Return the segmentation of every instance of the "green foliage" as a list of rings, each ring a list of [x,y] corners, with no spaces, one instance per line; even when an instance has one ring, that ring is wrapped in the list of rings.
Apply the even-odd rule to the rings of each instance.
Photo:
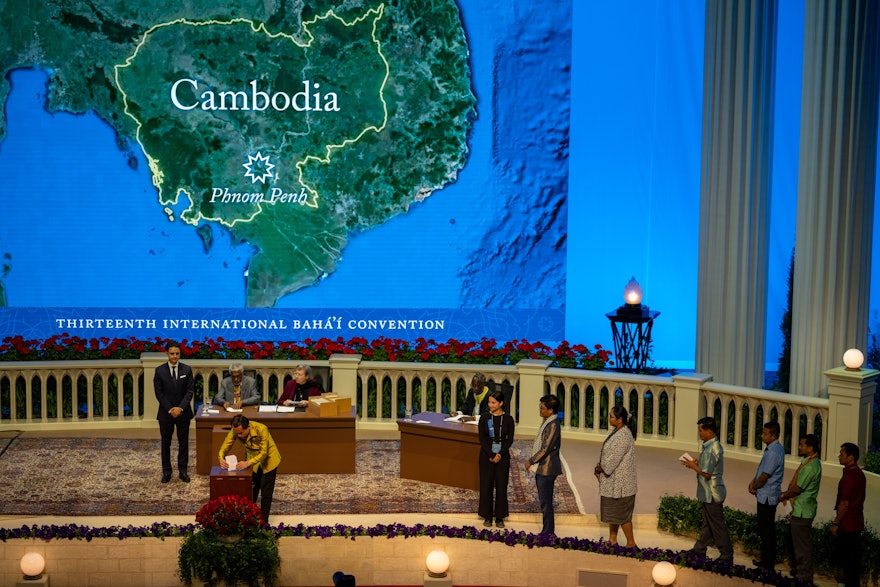
[[[880,473],[880,451],[873,447],[865,454],[865,465],[864,470],[869,471],[873,473]]]
[[[685,536],[697,536],[702,526],[702,515],[700,501],[680,495],[663,496],[658,507],[658,529]],[[757,556],[760,552],[760,539],[757,533],[757,516],[725,506],[724,511],[732,543],[750,555]],[[833,576],[839,568],[836,548],[836,540],[830,532],[831,521],[813,527],[814,568],[817,573],[828,576]],[[862,534],[862,578],[872,585],[880,585],[880,538],[871,527],[866,527]],[[777,520],[777,562],[783,562],[789,550],[790,522],[786,519]]]
[[[658,507],[658,519],[657,526],[659,530],[667,531],[679,535],[698,536],[702,523],[702,510],[699,502],[679,494],[675,496],[663,496]]]
[[[793,247],[791,254],[789,269],[787,279],[787,301],[786,308],[781,321],[780,328],[783,339],[783,344],[779,359],[776,384],[774,388],[781,392],[788,393],[789,389],[791,354],[792,303],[793,289],[793,278],[794,272],[795,252]]]
[[[229,543],[221,541],[216,533],[208,529],[202,529],[186,537],[181,544],[178,557],[179,566],[178,573],[180,578],[187,587],[192,586],[194,578],[204,582],[209,586],[225,585],[233,586],[241,584],[250,587],[271,587],[275,585],[279,574],[281,561],[278,548],[278,541],[273,530],[251,530],[236,543]]]

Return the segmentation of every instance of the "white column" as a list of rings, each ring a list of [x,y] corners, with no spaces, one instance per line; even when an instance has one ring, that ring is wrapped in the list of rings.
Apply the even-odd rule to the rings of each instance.
[[[822,455],[823,467],[830,465],[838,466],[837,456],[841,445],[845,442],[851,442],[859,446],[862,463],[871,441],[873,396],[876,390],[878,376],[880,371],[864,369],[851,371],[843,367],[837,367],[824,372],[828,378],[829,416],[826,445]]]
[[[156,420],[159,408],[159,402],[156,396],[153,383],[156,369],[162,364],[168,361],[167,355],[163,353],[150,352],[152,353],[141,353],[140,357],[144,370],[144,406],[143,419],[140,426],[144,428],[158,427]]]
[[[329,359],[333,382],[333,392],[345,397],[351,398],[353,405],[356,401],[357,381],[357,371],[363,355],[357,354],[340,354],[332,354]]]
[[[699,446],[699,438],[697,432],[697,421],[707,415],[701,397],[701,389],[702,385],[712,380],[712,376],[700,373],[687,373],[673,376],[675,388],[675,396],[671,400],[670,426],[671,440],[670,445],[681,450],[693,450]]]
[[[826,396],[823,371],[839,364],[842,353],[850,347],[867,348],[867,338],[877,143],[878,109],[880,10],[877,0],[838,0],[831,2],[808,0],[806,4],[795,258],[792,306],[791,393],[809,396]]]
[[[538,409],[540,398],[545,395],[544,383],[546,372],[552,361],[535,359],[522,359],[516,365],[519,377],[519,420],[515,434],[520,437],[534,437],[542,421]],[[571,409],[569,397],[565,407],[566,411]]]
[[[759,388],[763,386],[765,353],[767,268],[772,156],[777,0],[751,0],[735,2],[708,0],[706,4],[706,24],[704,70],[699,269],[695,371],[712,374],[718,382]]]

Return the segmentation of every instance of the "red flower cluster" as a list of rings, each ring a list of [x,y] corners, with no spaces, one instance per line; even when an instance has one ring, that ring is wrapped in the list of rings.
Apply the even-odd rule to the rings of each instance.
[[[250,529],[259,529],[263,523],[260,508],[248,499],[241,496],[226,495],[211,500],[196,513],[196,522],[205,528],[210,529],[221,535],[228,535],[243,534]]]
[[[525,358],[550,360],[554,366],[598,370],[612,364],[610,352],[597,344],[591,349],[582,344],[571,345],[568,341],[563,341],[554,349],[541,342],[513,340],[500,345],[494,338],[484,338],[479,341],[461,341],[452,339],[442,342],[420,337],[412,341],[382,337],[370,341],[362,337],[353,337],[347,341],[342,337],[313,340],[308,338],[298,342],[252,342],[219,338],[179,342],[183,358],[233,359],[327,360],[332,354],[361,354],[364,360],[414,362],[487,364],[514,364]],[[20,336],[6,337],[0,345],[0,361],[103,359],[136,359],[144,352],[164,352],[167,339],[158,338],[143,340],[132,338],[81,338],[64,333],[44,340],[27,340]]]

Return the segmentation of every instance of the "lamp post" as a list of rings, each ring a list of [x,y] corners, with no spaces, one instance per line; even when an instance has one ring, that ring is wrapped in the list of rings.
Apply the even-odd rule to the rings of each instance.
[[[611,323],[615,356],[618,372],[637,373],[645,369],[650,353],[652,328],[654,320],[661,312],[650,310],[648,306],[641,304],[643,291],[634,277],[629,280],[624,290],[625,303],[614,311],[606,314]]]

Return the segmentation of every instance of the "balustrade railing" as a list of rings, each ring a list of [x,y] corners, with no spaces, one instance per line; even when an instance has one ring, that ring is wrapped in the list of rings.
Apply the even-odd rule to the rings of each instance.
[[[826,439],[823,431],[829,416],[829,402],[827,398],[816,398],[772,391],[758,390],[710,382],[702,387],[702,411],[714,417],[720,423],[719,436],[725,443],[726,450],[732,450],[758,455],[763,451],[761,434],[764,423],[775,420],[780,424],[780,441],[789,456],[797,456],[798,439],[807,434],[815,434],[822,440]],[[823,441],[822,454],[827,453]]]
[[[325,388],[352,398],[360,428],[396,430],[396,422],[409,408],[414,412],[452,412],[464,402],[473,374],[480,371],[510,398],[509,408],[517,421],[517,432],[523,436],[533,435],[540,423],[538,400],[548,392],[559,396],[564,436],[599,441],[608,434],[608,409],[620,403],[636,417],[639,444],[692,450],[697,448],[696,419],[710,414],[719,422],[719,435],[729,455],[757,461],[761,453],[760,429],[767,420],[779,420],[786,454],[796,456],[798,438],[811,432],[822,440],[823,458],[828,462],[828,450],[842,439],[868,445],[870,431],[861,430],[870,418],[870,403],[876,383],[877,371],[856,374],[828,370],[830,398],[815,398],[714,383],[709,375],[685,374],[668,377],[549,367],[549,361],[524,360],[515,365],[448,364],[361,361],[360,355],[334,355],[327,361],[305,361],[324,382]],[[151,382],[156,368],[166,361],[164,354],[147,352],[138,360],[37,361],[0,363],[0,429],[58,429],[135,426],[152,427],[158,407]],[[243,360],[245,371],[253,371],[264,402],[275,403],[297,364],[287,360]],[[214,398],[229,361],[214,359],[185,360],[195,371],[195,407]],[[853,425],[832,425],[853,420]]]

